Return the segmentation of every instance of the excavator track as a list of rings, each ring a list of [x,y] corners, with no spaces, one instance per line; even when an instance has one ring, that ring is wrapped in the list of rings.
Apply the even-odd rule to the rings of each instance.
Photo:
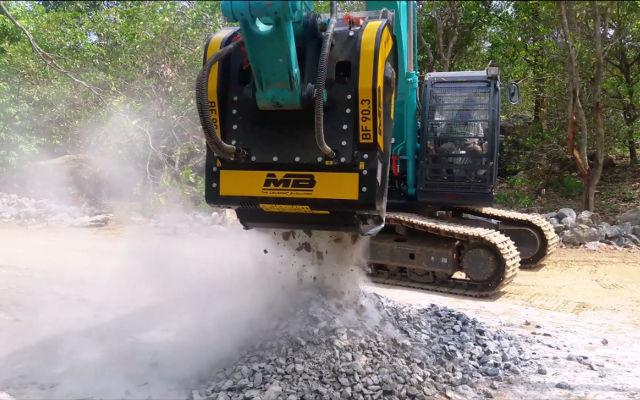
[[[541,261],[553,252],[557,248],[559,241],[558,237],[555,232],[552,225],[540,216],[512,211],[499,209],[491,207],[456,207],[453,211],[459,211],[476,216],[490,218],[502,221],[525,225],[537,231],[542,244],[537,252],[528,258],[521,258],[521,269],[529,269],[534,267]]]
[[[441,278],[432,283],[419,282],[409,279],[406,275],[389,271],[382,271],[376,267],[371,268],[370,277],[373,282],[390,285],[407,287],[473,297],[487,297],[496,293],[512,281],[516,275],[520,261],[520,257],[516,247],[510,238],[495,230],[462,225],[430,218],[416,214],[395,212],[386,214],[386,225],[398,225],[420,231],[466,242],[480,243],[493,249],[500,260],[500,273],[490,280],[481,282],[477,282],[467,279],[450,277],[445,279]]]

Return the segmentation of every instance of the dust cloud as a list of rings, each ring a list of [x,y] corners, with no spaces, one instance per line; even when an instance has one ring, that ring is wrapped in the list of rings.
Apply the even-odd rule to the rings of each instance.
[[[193,211],[178,197],[164,208],[172,213],[151,217],[161,225],[183,225],[178,229],[159,229],[157,225],[134,225],[125,214],[115,227],[94,231],[50,226],[42,230],[17,229],[1,237],[11,239],[0,244],[0,396],[19,399],[185,398],[189,390],[210,378],[212,371],[234,361],[244,347],[265,340],[269,325],[311,291],[344,297],[346,302],[358,298],[361,269],[365,241],[346,234],[245,230],[238,225],[184,227],[184,221],[192,221]],[[2,189],[73,204],[92,200],[116,208],[112,200],[133,203],[140,201],[143,183],[153,177],[149,164],[155,150],[149,144],[150,139],[137,128],[135,114],[123,119],[116,115],[98,128],[103,136],[91,142],[90,151],[33,164]]]
[[[354,298],[358,292],[359,269],[354,268],[362,255],[363,243],[345,234],[246,230],[236,225],[218,226],[191,234],[170,235],[150,228],[134,228],[113,237],[89,231],[63,230],[51,241],[51,232],[45,239],[31,238],[29,255],[19,254],[21,265],[13,265],[12,251],[0,256],[0,263],[10,284],[0,300],[19,298],[0,322],[0,390],[18,398],[184,398],[188,389],[207,379],[211,371],[233,361],[245,345],[268,339],[263,336],[270,322],[292,306],[312,287],[321,287],[335,296]]]

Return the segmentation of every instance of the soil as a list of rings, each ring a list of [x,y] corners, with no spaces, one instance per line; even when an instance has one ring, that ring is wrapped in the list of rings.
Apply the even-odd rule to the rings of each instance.
[[[546,370],[546,374],[533,374],[518,380],[496,381],[495,398],[640,399],[640,285],[640,251],[616,250],[559,249],[537,270],[521,270],[515,281],[496,297],[482,300],[369,284],[366,288],[402,302],[427,305],[433,303],[450,307],[466,313],[488,325],[500,328],[521,338]],[[22,351],[70,331],[67,322],[82,327],[96,323],[96,315],[119,315],[126,310],[128,301],[115,305],[101,304],[101,297],[90,293],[92,282],[110,278],[110,270],[125,247],[124,228],[118,225],[92,230],[70,229],[33,229],[0,223],[0,277],[0,364]],[[60,311],[60,323],[54,326],[38,326],[40,308],[54,300]],[[2,387],[4,377],[0,376],[0,396],[5,390],[18,398],[38,397],[37,393],[20,387]],[[75,313],[73,321],[65,321],[64,304],[81,311]],[[572,390],[556,388],[558,382],[567,382]],[[64,255],[65,262],[56,262]]]

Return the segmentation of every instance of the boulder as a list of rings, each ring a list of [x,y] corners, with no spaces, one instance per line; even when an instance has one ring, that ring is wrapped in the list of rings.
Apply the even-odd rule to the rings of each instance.
[[[580,245],[580,242],[577,237],[573,231],[574,230],[567,230],[562,232],[561,237],[562,242],[567,245],[572,245],[576,246]]]
[[[576,221],[570,217],[564,217],[561,221],[562,225],[566,228],[568,229],[573,227],[576,225]]]
[[[636,226],[635,225],[632,229],[632,234],[640,238],[640,225]]]
[[[588,242],[596,241],[598,238],[598,234],[597,229],[588,226],[584,224],[580,224],[573,228],[572,231],[576,239],[580,244],[584,244]]]
[[[563,208],[557,211],[557,218],[561,220],[567,217],[568,217],[572,220],[575,221],[576,217],[576,213],[573,209],[569,208]]]
[[[600,219],[599,215],[590,211],[586,210],[583,210],[576,218],[576,223],[579,224],[584,224],[589,226],[593,226],[597,225],[600,221]]]
[[[601,226],[603,227],[606,240],[607,239],[614,239],[620,236],[622,233],[619,227],[616,225],[611,226],[611,225],[604,223]]]
[[[623,223],[627,222],[631,224],[632,225],[640,225],[640,207],[639,209],[633,210],[628,211],[622,214],[618,217],[618,223]]]
[[[624,237],[628,239],[636,246],[640,246],[640,238],[635,235],[631,234],[625,234]]]
[[[623,235],[627,235],[632,234],[632,226],[629,222],[625,222],[618,225],[618,227]]]
[[[614,242],[617,246],[624,247],[634,247],[634,244],[632,240],[624,236],[618,236],[614,241]]]
[[[17,194],[29,197],[51,199],[59,203],[67,205],[81,205],[86,203],[92,206],[98,207],[102,205],[104,184],[101,172],[96,166],[92,158],[83,154],[70,154],[51,159],[25,164],[21,170],[15,175],[15,179],[22,182],[21,190],[16,191]]]

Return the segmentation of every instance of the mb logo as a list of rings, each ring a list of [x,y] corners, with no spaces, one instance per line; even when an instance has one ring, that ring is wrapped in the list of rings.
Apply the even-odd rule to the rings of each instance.
[[[286,173],[279,179],[275,173],[267,173],[267,175],[263,185],[263,189],[268,190],[287,190],[310,191],[315,187],[316,181],[313,174]]]

